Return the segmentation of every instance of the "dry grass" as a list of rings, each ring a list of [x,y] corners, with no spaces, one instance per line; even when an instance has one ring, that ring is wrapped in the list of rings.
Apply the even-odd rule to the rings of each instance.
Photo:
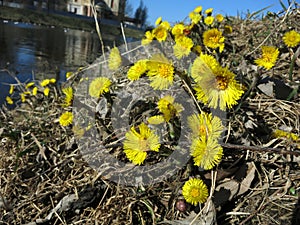
[[[282,54],[275,68],[263,74],[267,79],[295,89],[299,87],[300,73],[299,57],[291,70],[291,62],[294,52],[286,48],[281,41],[282,34],[291,27],[298,31],[300,30],[300,12],[298,8],[284,12],[286,14],[269,16],[259,20],[230,18],[234,31],[231,35],[225,51],[229,54],[221,60],[236,73],[248,90],[236,108],[230,112],[226,134],[224,138],[226,143],[236,144],[236,148],[224,147],[224,156],[221,163],[212,171],[199,171],[191,162],[165,181],[144,187],[134,187],[122,186],[108,180],[92,168],[86,163],[77,147],[73,132],[69,129],[60,126],[57,119],[61,113],[59,88],[52,86],[49,98],[40,93],[25,104],[12,110],[2,109],[0,116],[0,224],[151,224],[190,224],[197,214],[201,217],[208,220],[209,215],[215,215],[219,224],[292,224],[292,220],[298,218],[299,225],[300,167],[300,143],[285,138],[274,138],[271,134],[273,130],[283,127],[300,136],[300,103],[299,89],[287,100],[279,91],[284,88],[278,84],[279,92],[269,96],[257,88],[263,81],[255,78],[261,72],[252,61],[260,55],[259,46],[265,44],[278,46]],[[190,175],[203,177],[209,186],[216,184],[216,192],[211,196],[216,209],[215,213],[210,201],[205,206],[204,210],[188,205],[185,212],[177,211],[176,202],[181,198],[181,187]],[[229,192],[218,189],[223,183]],[[185,219],[186,223],[169,222]],[[244,146],[256,146],[248,149]]]

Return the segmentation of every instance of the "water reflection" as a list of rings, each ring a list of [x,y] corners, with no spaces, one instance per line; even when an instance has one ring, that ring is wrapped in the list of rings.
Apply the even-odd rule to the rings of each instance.
[[[4,97],[8,94],[9,86],[5,83],[16,83],[12,76],[15,76],[22,82],[33,79],[42,79],[51,77],[55,77],[57,73],[63,74],[67,71],[74,71],[78,68],[94,61],[101,53],[100,41],[95,33],[85,32],[78,30],[74,30],[59,28],[51,28],[21,23],[16,23],[5,21],[0,21],[0,105],[4,102]],[[106,40],[104,45],[112,45],[113,42],[118,41],[116,36],[115,40]],[[8,75],[8,70],[13,75],[11,76]]]

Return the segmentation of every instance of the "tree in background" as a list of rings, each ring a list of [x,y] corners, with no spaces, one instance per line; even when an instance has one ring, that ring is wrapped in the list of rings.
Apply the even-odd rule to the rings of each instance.
[[[133,10],[134,12],[132,4],[127,0],[124,0],[125,4],[125,16],[128,17],[133,17],[133,13],[134,15]]]
[[[143,3],[143,1],[140,1],[140,4],[138,8],[136,9],[134,17],[136,21],[136,25],[141,25],[139,26],[144,27],[146,25],[146,21],[148,17],[148,9]]]

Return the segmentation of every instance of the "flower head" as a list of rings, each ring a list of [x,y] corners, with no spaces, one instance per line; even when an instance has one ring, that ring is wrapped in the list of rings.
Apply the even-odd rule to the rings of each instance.
[[[155,37],[159,42],[165,41],[167,37],[168,33],[168,32],[166,28],[166,27],[161,24],[162,25],[160,25],[154,29],[153,29],[152,33],[154,38]]]
[[[196,13],[200,13],[202,10],[202,6],[199,6],[195,8],[194,11]]]
[[[225,25],[224,28],[224,33],[228,34],[232,33],[233,29],[230,25]]]
[[[70,87],[64,88],[63,87],[62,91],[64,94],[65,95],[63,107],[64,106],[66,107],[71,105],[73,98],[73,90],[71,86]]]
[[[43,92],[44,92],[45,97],[46,96],[49,96],[50,91],[49,87],[45,87]]]
[[[109,57],[108,64],[109,62],[109,69],[114,70],[116,70],[121,66],[122,60],[119,50],[117,47],[113,47],[111,51]]]
[[[154,115],[156,116],[152,116],[148,118],[147,122],[150,124],[157,125],[165,122],[165,119],[163,115]]]
[[[179,59],[180,59],[184,56],[188,56],[190,54],[191,50],[192,46],[193,48],[193,43],[192,39],[189,38],[185,36],[180,36],[177,38],[175,38],[175,41],[176,43],[173,48],[174,52],[174,55]]]
[[[26,84],[25,88],[27,89],[31,87],[36,83],[34,82],[30,82]]]
[[[143,123],[138,126],[140,132],[136,131],[135,127],[131,127],[130,131],[126,133],[126,140],[125,138],[123,149],[124,147],[124,152],[129,160],[138,165],[142,164],[146,158],[147,154],[147,151],[154,151],[158,152],[160,147],[159,138],[146,124]]]
[[[222,52],[224,48],[225,44],[224,43],[225,39],[222,34],[223,33],[216,28],[214,28],[209,30],[208,30],[203,33],[203,42],[205,46],[209,47],[214,49],[219,48],[219,51]]]
[[[13,105],[13,101],[11,97],[7,96],[6,97],[6,102],[11,105],[12,103]]]
[[[32,95],[36,96],[35,95],[37,94],[38,88],[36,87],[35,86],[32,90]]]
[[[204,203],[206,200],[208,196],[208,191],[207,187],[201,179],[193,178],[185,182],[185,183],[182,189],[182,193],[184,197],[187,202],[192,204],[196,206],[199,203]]]
[[[193,24],[196,24],[200,22],[198,21],[200,21],[202,16],[198,13],[194,12],[190,12],[189,14],[189,18],[190,18]]]
[[[272,68],[275,64],[277,60],[279,53],[279,52],[278,48],[271,46],[262,46],[262,54],[261,58],[256,59],[255,62],[258,66],[261,66],[268,70]]]
[[[217,21],[220,22],[221,22],[225,19],[224,18],[222,14],[218,14],[215,16]]]
[[[91,82],[91,83],[89,87],[89,92],[90,96],[95,97],[100,97],[101,94],[109,91],[109,88],[111,84],[111,82],[108,78],[104,77],[100,77],[95,79]]]
[[[188,118],[188,124],[190,128],[192,131],[192,138],[200,138],[203,140],[208,140],[206,139],[211,138],[215,139],[219,138],[222,132],[223,128],[222,122],[221,121],[219,117],[213,116],[210,112],[210,114],[203,112],[202,113],[197,115],[195,114],[189,117]]]
[[[231,108],[236,104],[238,100],[244,92],[241,85],[235,80],[235,76],[232,72],[227,69],[229,68],[224,68],[218,65],[212,72],[205,75],[197,85],[195,89],[197,98],[201,101],[208,104],[208,107],[217,108],[219,107],[221,110],[225,110],[226,107]]]
[[[207,138],[209,139],[205,140],[198,138],[194,139],[191,146],[191,155],[193,156],[194,164],[207,170],[211,169],[220,162],[223,154],[223,150],[221,146],[218,144],[217,140],[210,137]]]
[[[145,35],[141,42],[143,46],[144,45],[147,45],[152,42],[152,41],[154,37],[152,33],[153,32],[147,31],[146,31]]]
[[[10,84],[12,85],[10,85],[9,94],[12,94],[14,91],[14,85]]]
[[[172,29],[172,31],[171,31],[174,36],[177,37],[183,35],[185,28],[184,24],[180,23],[177,23]]]
[[[172,118],[179,115],[179,114],[183,109],[182,105],[177,103],[174,103],[174,97],[170,96],[171,95],[166,95],[158,101],[158,108],[161,113],[162,113],[164,118],[166,122],[169,122],[171,118]]]
[[[212,16],[208,16],[204,19],[204,23],[207,25],[211,25],[214,21],[214,17]]]
[[[64,126],[68,126],[68,125],[72,124],[73,118],[73,114],[70,112],[65,112],[60,116],[59,121],[60,125]]]
[[[291,31],[285,33],[283,37],[283,40],[286,46],[291,47],[296,47],[300,42],[300,33],[296,32],[295,30],[291,30]]]
[[[41,81],[40,85],[43,87],[47,86],[50,82],[50,79],[43,79],[45,80]]]
[[[213,8],[209,8],[205,10],[205,14],[208,14],[206,15],[212,14],[213,10]]]
[[[191,75],[193,79],[197,82],[200,82],[207,74],[211,74],[212,72],[215,68],[220,66],[218,62],[213,56],[206,54],[200,54],[200,56],[195,59],[192,66],[191,71]]]
[[[153,55],[151,59],[147,61],[147,66],[149,70],[147,74],[148,75],[151,82],[150,84],[154,89],[158,89],[160,90],[168,88],[173,82],[174,76],[174,68],[172,64],[161,54],[155,54],[157,55]]]
[[[162,17],[158,17],[155,22],[155,25],[158,26],[162,21]]]
[[[142,74],[144,74],[147,70],[147,60],[141,60],[137,61],[133,66],[132,65],[128,71],[127,76],[129,80],[138,80]]]

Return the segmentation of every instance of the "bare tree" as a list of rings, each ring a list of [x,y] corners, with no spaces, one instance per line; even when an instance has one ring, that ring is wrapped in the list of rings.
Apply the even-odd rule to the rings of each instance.
[[[140,26],[143,27],[146,25],[146,21],[148,17],[148,8],[144,5],[143,1],[140,1],[140,4],[138,8],[136,9],[134,17],[136,21],[137,26],[138,25],[142,25]]]

